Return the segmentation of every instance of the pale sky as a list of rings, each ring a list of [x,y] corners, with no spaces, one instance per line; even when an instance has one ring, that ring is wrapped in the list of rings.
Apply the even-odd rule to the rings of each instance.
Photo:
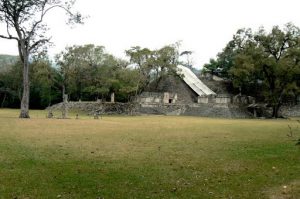
[[[291,22],[300,28],[300,14],[299,10],[300,4],[300,0],[198,0],[77,0],[75,9],[79,11],[84,15],[89,16],[84,25],[77,25],[74,29],[65,25],[65,18],[62,12],[55,12],[48,14],[47,21],[50,29],[48,35],[52,36],[52,41],[55,45],[49,49],[49,54],[52,56],[61,51],[67,46],[88,44],[103,45],[109,53],[121,58],[125,58],[124,51],[133,46],[147,47],[151,49],[156,49],[182,40],[181,51],[188,50],[193,51],[192,57],[194,66],[198,68],[206,63],[225,47],[226,43],[230,41],[234,33],[240,28],[250,28],[257,30],[261,25],[269,29],[274,25],[282,25]],[[8,41],[0,39],[0,54],[17,54],[17,47],[15,41]]]

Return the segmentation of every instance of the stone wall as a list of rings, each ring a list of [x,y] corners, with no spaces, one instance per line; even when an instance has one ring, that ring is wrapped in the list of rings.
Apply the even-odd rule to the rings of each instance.
[[[153,92],[142,92],[144,93],[140,93],[142,94],[136,98],[136,101],[139,103],[162,103],[163,101],[163,97],[164,99],[163,93]]]
[[[203,103],[205,104],[209,103],[222,104],[227,104],[232,103],[231,97],[227,95],[219,95],[215,96],[198,96],[198,103],[203,104]]]
[[[84,112],[89,115],[99,114],[116,115],[123,115],[121,114],[128,115],[137,114],[137,110],[138,108],[137,104],[127,103],[118,103],[92,102],[68,102],[67,106],[68,110],[73,111],[79,111]],[[62,110],[63,103],[59,103],[48,108],[46,109],[53,110]]]
[[[236,95],[235,97],[234,95],[232,102],[235,104],[243,104],[245,105],[250,104],[254,104],[255,102],[255,98],[251,96],[241,95]]]
[[[280,110],[281,114],[285,117],[300,117],[300,105],[296,105],[294,106],[282,106]]]
[[[210,103],[204,104],[198,104],[194,103],[196,104],[183,105],[185,104],[177,104],[175,105],[171,104],[163,105],[153,104],[141,105],[139,109],[139,113],[144,114],[151,114],[170,115],[174,115],[197,116],[208,117],[231,118],[252,118],[252,116],[246,109],[246,108],[235,105],[227,104],[214,104]]]
[[[230,97],[222,96],[218,97],[218,95],[215,99],[215,103],[220,104],[226,104],[231,103],[231,98]]]
[[[136,104],[128,103],[113,103],[91,102],[69,102],[67,106],[70,111],[79,111],[84,112],[89,115],[100,114],[104,114],[113,115],[111,114],[120,115],[150,115],[154,114],[159,115],[174,115],[197,116],[209,117],[232,118],[248,118],[252,116],[249,114],[244,110],[240,107],[228,104],[210,104],[212,103],[204,104],[196,104],[198,103],[190,104],[158,104],[154,103],[142,104],[134,103]],[[62,110],[62,103],[60,103],[47,108],[53,110]]]
[[[185,105],[175,104],[140,104],[138,110],[139,113],[141,114],[152,115],[150,114],[165,115],[181,115],[185,108]]]
[[[176,103],[178,98],[177,97],[177,93],[172,93],[166,92],[162,93],[156,92],[143,92],[137,97],[136,97],[135,101],[138,103],[144,104],[153,103],[159,104],[160,103],[168,104],[169,103]]]
[[[254,115],[247,111],[245,107],[241,105],[233,104],[229,104],[205,103],[199,104],[195,103],[187,104],[162,104],[150,103],[146,104],[130,103],[115,103],[93,102],[68,102],[67,106],[69,110],[74,111],[79,111],[84,112],[89,115],[98,114],[105,114],[112,115],[110,114],[121,115],[133,115],[148,114],[171,115],[178,115],[197,116],[210,117],[233,118],[250,118]],[[282,106],[280,112],[285,117],[300,117],[300,104],[295,106]],[[62,103],[57,104],[47,109],[58,110],[62,110]],[[271,109],[269,111],[271,114]]]
[[[248,112],[245,108],[234,105],[228,104],[214,104],[208,103],[210,104],[204,104],[195,106],[188,106],[186,110],[182,115],[193,116],[211,117],[226,118],[252,118],[252,115],[248,113]]]
[[[207,96],[198,96],[198,103],[206,104],[209,103],[209,97]]]

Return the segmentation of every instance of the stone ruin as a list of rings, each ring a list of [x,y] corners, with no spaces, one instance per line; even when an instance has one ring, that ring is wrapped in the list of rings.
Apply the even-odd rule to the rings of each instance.
[[[162,93],[156,92],[143,92],[136,100],[137,103],[144,104],[181,104],[179,103],[178,102],[178,97],[177,93],[163,92]],[[219,104],[228,104],[233,103],[233,98],[229,95],[219,94],[221,95],[206,95],[198,96],[195,102],[193,103],[204,104],[212,103]],[[189,104],[190,102],[186,103]]]
[[[263,106],[265,105],[256,104],[254,97],[239,95],[233,96],[227,93],[216,93],[209,88],[189,69],[183,66],[178,66],[178,71],[177,75],[171,75],[163,79],[159,84],[151,85],[143,92],[129,103],[119,103],[114,101],[114,94],[111,95],[111,102],[104,102],[100,101],[94,102],[68,102],[68,109],[72,110],[72,109],[86,112],[90,115],[117,114],[133,115],[148,114],[171,115],[181,115],[200,116],[211,117],[234,118],[240,118],[259,117],[263,115]],[[65,102],[51,107],[54,108],[65,108]]]
[[[230,95],[226,95],[222,94],[224,95],[216,95],[202,96],[198,96],[198,100],[197,103],[204,104],[210,103],[221,104],[228,104],[232,103],[232,97]]]
[[[165,104],[176,104],[177,100],[177,93],[161,92],[163,93],[157,92],[143,92],[136,100],[137,103],[144,104],[150,103]]]
[[[228,118],[237,117],[241,118],[251,117],[251,115],[247,113],[247,110],[241,110],[240,103],[235,103],[236,100],[230,94],[217,94],[209,88],[188,68],[183,66],[178,66],[178,70],[177,75],[169,76],[154,86],[149,86],[146,91],[140,94],[134,101],[139,105],[139,112],[142,114],[153,114],[176,115],[192,115],[197,116],[220,117],[224,117]]]

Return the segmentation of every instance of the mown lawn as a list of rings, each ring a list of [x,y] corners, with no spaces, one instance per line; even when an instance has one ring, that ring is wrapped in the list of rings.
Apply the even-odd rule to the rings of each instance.
[[[17,119],[18,110],[0,109],[0,198],[93,198],[188,198],[255,198],[300,198],[300,147],[295,146],[295,139],[300,137],[300,132],[296,130],[299,125],[295,120],[238,120],[189,117],[145,116],[129,117],[104,117],[98,120],[82,116],[78,119],[45,119],[45,111],[32,111],[30,120]],[[287,137],[289,124],[294,130],[295,138]]]

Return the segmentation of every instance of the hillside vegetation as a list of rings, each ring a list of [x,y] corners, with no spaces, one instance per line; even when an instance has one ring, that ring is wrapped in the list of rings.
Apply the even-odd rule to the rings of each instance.
[[[18,61],[18,57],[16,56],[8,55],[4,55],[0,54],[0,71],[7,67],[12,65],[16,63]]]

